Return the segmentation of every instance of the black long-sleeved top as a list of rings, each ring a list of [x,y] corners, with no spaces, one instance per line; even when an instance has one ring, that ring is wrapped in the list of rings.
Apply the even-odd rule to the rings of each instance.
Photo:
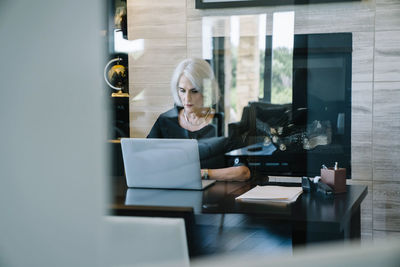
[[[179,111],[183,108],[179,107],[175,107],[161,114],[156,121],[147,137],[148,138],[169,138],[190,139],[194,139],[198,140],[201,165],[202,168],[221,168],[226,167],[225,165],[224,154],[229,151],[238,148],[237,142],[231,138],[217,136],[217,130],[215,124],[209,124],[197,131],[190,131],[181,127],[178,119]],[[235,166],[245,165],[245,162],[235,162]]]
[[[162,113],[158,118],[151,130],[147,138],[168,138],[191,139],[198,139],[196,140],[207,138],[216,137],[217,133],[216,128],[214,124],[209,124],[199,130],[195,131],[190,131],[181,127],[178,120],[179,112],[182,108],[180,107],[174,107],[166,112]]]

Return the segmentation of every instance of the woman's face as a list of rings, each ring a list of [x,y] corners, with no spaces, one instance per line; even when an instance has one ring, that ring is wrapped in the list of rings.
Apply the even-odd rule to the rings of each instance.
[[[195,88],[192,84],[189,79],[186,78],[186,76],[182,75],[178,83],[178,94],[179,96],[185,111],[186,113],[194,112],[198,109],[201,109],[203,106],[203,96],[198,89]]]

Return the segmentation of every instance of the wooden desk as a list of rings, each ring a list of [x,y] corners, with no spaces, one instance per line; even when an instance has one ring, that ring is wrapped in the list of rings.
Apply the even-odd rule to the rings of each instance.
[[[111,211],[114,215],[135,216],[154,216],[177,217],[185,218],[186,226],[188,230],[188,240],[193,239],[190,230],[195,222],[195,214],[245,214],[260,222],[283,222],[291,225],[293,247],[315,242],[339,240],[359,239],[361,234],[360,225],[360,206],[367,193],[367,186],[361,185],[347,185],[347,193],[337,194],[331,199],[325,199],[315,194],[303,193],[296,202],[286,207],[270,205],[238,202],[234,199],[256,185],[249,182],[219,182],[203,191],[177,190],[128,189],[125,184],[125,177],[113,178],[113,193]],[[290,183],[271,183],[271,185],[301,186],[300,184]]]

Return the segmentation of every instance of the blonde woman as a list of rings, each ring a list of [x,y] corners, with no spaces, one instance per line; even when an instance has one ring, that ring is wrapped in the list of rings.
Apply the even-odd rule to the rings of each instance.
[[[235,141],[230,138],[221,137],[217,137],[217,131],[214,120],[215,111],[213,107],[218,100],[219,94],[218,86],[213,72],[208,62],[197,58],[190,58],[184,60],[178,64],[172,76],[171,83],[171,91],[175,103],[175,107],[168,111],[160,115],[149,133],[148,138],[168,138],[197,139],[199,142],[199,146],[203,178],[204,177],[216,180],[246,180],[250,178],[250,171],[244,162],[236,162],[234,167],[224,167],[224,153],[235,148]]]

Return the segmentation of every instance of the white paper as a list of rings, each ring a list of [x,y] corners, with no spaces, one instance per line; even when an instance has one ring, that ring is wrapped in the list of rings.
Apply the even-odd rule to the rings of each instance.
[[[257,186],[252,189],[236,198],[238,200],[264,200],[282,202],[294,202],[302,192],[302,187],[296,187],[274,186]]]

